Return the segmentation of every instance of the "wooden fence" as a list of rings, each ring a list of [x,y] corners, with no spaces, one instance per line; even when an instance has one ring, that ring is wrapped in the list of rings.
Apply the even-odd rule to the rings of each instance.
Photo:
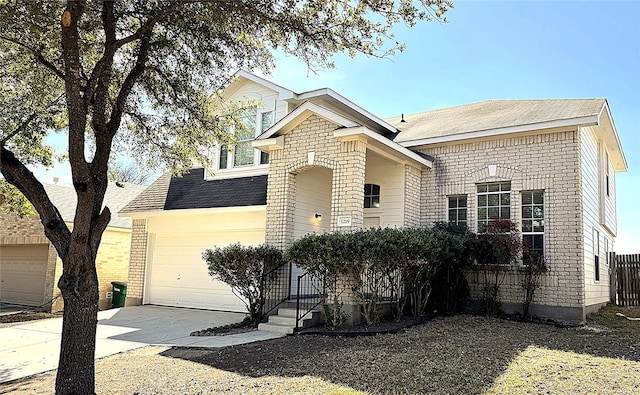
[[[611,252],[610,260],[611,302],[621,306],[640,306],[640,254],[634,254],[618,255]]]

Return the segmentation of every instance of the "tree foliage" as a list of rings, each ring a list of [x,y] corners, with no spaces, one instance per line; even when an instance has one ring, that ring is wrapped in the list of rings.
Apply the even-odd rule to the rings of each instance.
[[[253,324],[257,325],[263,318],[263,306],[278,273],[275,269],[279,268],[284,262],[281,251],[276,248],[265,245],[255,247],[251,246],[243,246],[239,244],[235,244],[222,248],[208,249],[203,253],[203,257],[208,267],[209,275],[229,285],[232,289],[233,293],[241,299],[246,306]]]
[[[15,187],[4,180],[0,179],[0,219],[2,216],[2,212],[16,214],[20,219],[35,214],[33,207],[20,191],[15,188]]]
[[[145,0],[70,0],[66,2],[50,1],[3,2],[0,14],[0,170],[6,181],[14,186],[30,201],[44,225],[45,232],[63,262],[63,272],[58,285],[65,301],[61,349],[56,388],[57,393],[94,393],[94,354],[98,293],[95,259],[101,237],[111,218],[110,209],[102,207],[108,179],[108,164],[114,150],[121,150],[153,168],[163,165],[175,171],[189,167],[195,162],[207,163],[209,149],[218,142],[229,142],[228,127],[242,124],[236,115],[245,105],[223,102],[215,92],[226,83],[231,72],[239,68],[269,70],[274,64],[273,49],[302,58],[312,67],[331,67],[331,56],[339,52],[387,57],[403,47],[392,38],[390,27],[401,22],[411,25],[421,20],[441,19],[452,4],[447,0],[397,1],[285,1]],[[78,202],[72,230],[68,229],[43,187],[27,166],[52,163],[53,151],[43,140],[50,131],[67,133],[69,163]]]

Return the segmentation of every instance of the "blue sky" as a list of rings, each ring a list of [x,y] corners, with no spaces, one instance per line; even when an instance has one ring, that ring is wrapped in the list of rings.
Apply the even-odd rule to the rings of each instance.
[[[407,28],[395,29],[397,38],[407,44],[407,50],[391,59],[335,57],[336,68],[308,75],[304,64],[292,58],[280,57],[272,76],[274,81],[294,90],[301,91],[328,86],[381,118],[491,99],[560,98],[604,97],[608,100],[629,167],[627,173],[617,173],[618,235],[615,246],[618,252],[640,252],[640,210],[636,200],[640,194],[640,145],[638,141],[640,126],[640,1],[481,1],[457,1],[448,15],[449,24],[424,23],[411,29]]]
[[[407,44],[406,51],[390,59],[335,57],[336,68],[309,74],[305,65],[297,59],[281,56],[271,77],[273,81],[296,91],[302,91],[328,86],[381,118],[491,99],[558,98],[604,97],[608,99],[629,167],[629,172],[617,174],[618,228],[617,252],[640,252],[640,212],[634,200],[640,195],[640,144],[637,137],[640,126],[640,1],[458,1],[448,14],[449,24],[423,23],[413,28],[400,27],[394,30],[398,40]],[[36,172],[43,179],[69,174],[66,165],[47,173]]]

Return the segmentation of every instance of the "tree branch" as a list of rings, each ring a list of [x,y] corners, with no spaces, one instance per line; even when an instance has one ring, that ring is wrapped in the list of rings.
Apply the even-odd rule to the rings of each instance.
[[[47,60],[41,52],[34,48],[20,41],[10,37],[2,35],[0,35],[0,39],[11,42],[28,50],[34,56],[36,60],[49,69],[58,77],[63,80],[65,79],[65,74],[60,70],[51,62]]]
[[[105,35],[104,54],[96,65],[85,94],[85,106],[92,109],[92,123],[94,128],[106,133],[106,112],[109,96],[109,88],[111,81],[113,61],[117,49],[116,44],[116,20],[114,14],[114,3],[110,1],[103,1],[102,16],[103,28]]]
[[[118,94],[107,125],[109,131],[114,134],[119,127],[128,97],[138,79],[145,72],[145,65],[148,58],[151,39],[151,32],[148,32],[141,40],[140,46],[135,65],[126,77]]]
[[[45,235],[51,240],[59,255],[62,258],[66,257],[71,233],[67,227],[59,211],[51,201],[42,185],[36,178],[33,173],[16,158],[13,152],[3,147],[0,147],[0,171],[6,180],[17,188],[31,203],[39,214],[41,222],[44,226]]]

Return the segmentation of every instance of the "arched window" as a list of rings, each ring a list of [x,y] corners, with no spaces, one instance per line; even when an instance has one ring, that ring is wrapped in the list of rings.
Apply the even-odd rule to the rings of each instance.
[[[380,186],[375,184],[365,184],[364,189],[364,208],[380,208]]]

